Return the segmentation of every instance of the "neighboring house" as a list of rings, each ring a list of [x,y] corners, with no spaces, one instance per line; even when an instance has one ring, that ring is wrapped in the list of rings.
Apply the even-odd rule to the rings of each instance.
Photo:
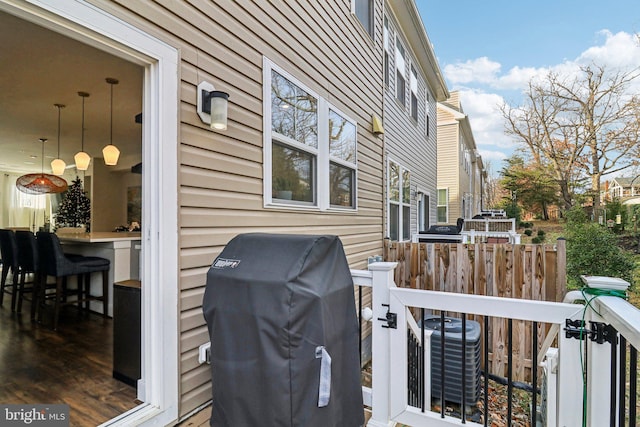
[[[438,103],[437,126],[438,167],[437,182],[437,224],[455,224],[458,218],[470,218],[479,213],[482,208],[482,197],[485,172],[481,157],[477,149],[468,117],[463,111],[459,98],[459,92],[453,90],[449,99]]]
[[[415,232],[428,229],[436,220],[436,102],[445,100],[449,94],[430,42],[413,0],[386,1],[383,23],[384,68],[384,159],[386,182],[386,236],[393,240],[409,240]]]
[[[621,177],[615,178],[605,184],[606,191],[603,200],[608,201],[617,199],[626,204],[635,204],[640,202],[633,202],[640,197],[640,176],[634,177]],[[625,203],[630,201],[631,203]]]
[[[419,192],[427,196],[425,203],[435,207],[435,101],[448,95],[413,1],[394,2],[387,16],[408,30],[403,34],[394,29],[393,46],[403,46],[406,56],[401,70],[405,79],[404,102],[391,101],[389,92],[396,93],[395,81],[385,88],[375,82],[383,81],[383,1],[299,2],[172,2],[20,0],[0,0],[0,13],[31,22],[59,36],[71,38],[140,67],[142,119],[142,222],[143,248],[140,266],[143,293],[142,312],[142,376],[137,392],[142,405],[118,421],[119,425],[171,424],[198,409],[212,398],[210,367],[198,363],[198,346],[209,340],[201,309],[207,269],[229,240],[239,233],[256,232],[335,234],[341,237],[351,268],[364,268],[368,257],[383,252],[383,179],[388,161],[397,161],[411,183],[404,195],[415,222]],[[199,84],[229,93],[228,129],[216,132],[198,116]],[[383,157],[382,137],[372,132],[372,115],[385,116],[390,155]],[[57,99],[44,99],[40,88],[58,84],[44,75],[31,83],[39,98],[50,107]],[[79,58],[75,72],[82,73],[86,64]],[[104,85],[104,75],[96,75],[96,86]],[[391,107],[383,112],[383,93]],[[400,61],[393,59],[393,76]],[[417,108],[411,100],[417,89]],[[52,58],[38,57],[45,64]]]

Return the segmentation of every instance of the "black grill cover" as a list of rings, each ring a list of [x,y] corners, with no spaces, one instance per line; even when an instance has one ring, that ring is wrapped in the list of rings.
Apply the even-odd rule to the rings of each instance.
[[[289,427],[360,427],[364,422],[359,360],[359,336],[352,279],[341,242],[337,236],[306,236],[261,234],[241,234],[231,240],[209,269],[203,303],[203,310],[210,336],[213,395],[211,426],[222,427],[284,426]],[[331,358],[330,397],[327,405],[319,407],[320,374],[322,359],[317,357],[323,345]]]

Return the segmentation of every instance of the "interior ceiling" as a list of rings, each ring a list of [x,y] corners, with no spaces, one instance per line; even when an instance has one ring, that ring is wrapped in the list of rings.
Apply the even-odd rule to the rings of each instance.
[[[0,11],[0,128],[0,171],[15,173],[41,172],[42,145],[38,138],[47,138],[44,148],[44,173],[50,173],[50,161],[57,157],[57,137],[58,111],[54,104],[64,104],[61,114],[60,157],[68,164],[65,178],[72,179],[76,174],[73,157],[81,147],[82,99],[77,93],[81,91],[91,94],[85,100],[85,118],[84,149],[93,158],[102,156],[102,148],[110,142],[110,86],[104,79],[111,77],[120,80],[113,88],[113,142],[122,152],[116,169],[128,169],[141,161],[142,126],[134,120],[142,110],[142,96],[143,68],[60,34]]]

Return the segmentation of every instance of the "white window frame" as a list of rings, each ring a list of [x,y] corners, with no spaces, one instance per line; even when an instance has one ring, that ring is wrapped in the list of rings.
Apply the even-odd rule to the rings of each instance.
[[[409,200],[404,201],[403,194],[403,179],[404,172],[409,172],[409,183],[410,193],[411,193],[411,171],[400,163],[390,158],[387,162],[387,236],[391,237],[391,205],[398,205],[398,241],[406,241],[411,239],[411,194],[409,196]],[[399,199],[398,201],[391,201],[391,165],[394,164],[398,167],[399,175],[398,183]],[[404,230],[405,220],[403,211],[405,207],[409,207],[409,215],[406,219],[409,223],[409,232],[407,236],[403,236]]]
[[[404,46],[398,37],[395,44],[395,68],[396,72],[395,79],[396,92],[395,94],[396,100],[406,108],[406,86],[407,82],[406,75],[406,61],[405,57],[406,53]],[[399,82],[399,76],[401,76],[403,82],[402,87],[402,99],[399,98],[398,95],[400,87]]]
[[[419,232],[428,230],[431,224],[431,211],[430,206],[431,196],[430,192],[417,187],[416,207],[417,219],[417,231]],[[427,218],[428,223],[425,225],[425,218]]]
[[[419,105],[418,102],[418,88],[417,71],[412,63],[410,66],[410,100],[409,104],[410,106],[409,110],[410,116],[417,124],[418,118]],[[415,96],[415,106],[413,100]]]
[[[425,135],[428,137],[430,133],[430,96],[428,88],[426,91],[425,110]]]
[[[357,160],[358,142],[357,136],[358,130],[357,122],[350,117],[265,56],[263,62],[263,173],[264,208],[282,208],[302,210],[337,211],[355,212],[358,208],[357,202],[358,174]],[[317,149],[272,132],[271,113],[271,77],[273,70],[312,96],[317,100],[318,128],[318,134]],[[310,204],[294,201],[289,202],[273,197],[272,180],[272,145],[274,140],[281,144],[316,156],[316,174],[314,182],[315,203]],[[355,145],[355,157],[354,162],[350,162],[330,156],[329,145],[329,110],[332,110],[354,126],[356,138]],[[345,207],[330,204],[330,188],[329,184],[330,172],[330,163],[336,163],[354,170],[352,191],[353,201],[353,206]]]
[[[389,22],[388,16],[385,15],[383,19],[383,45],[384,49],[383,58],[384,63],[383,64],[384,69],[383,71],[384,75],[383,77],[385,86],[389,87],[390,83],[390,64],[391,52],[390,48],[391,38]]]
[[[179,395],[179,365],[178,340],[180,334],[178,313],[179,297],[178,250],[178,137],[179,105],[178,94],[179,56],[176,48],[84,1],[30,0],[30,3],[0,1],[0,10],[30,21],[56,32],[88,43],[95,47],[145,67],[143,89],[143,111],[145,120],[142,125],[143,150],[142,155],[145,167],[142,186],[146,196],[143,200],[141,272],[145,284],[142,289],[142,379],[138,381],[138,399],[145,402],[106,423],[101,426],[162,425],[174,424],[178,417]]]
[[[438,188],[436,196],[436,222],[442,224],[449,224],[449,188]],[[438,209],[445,206],[445,221],[440,221]],[[445,198],[446,200],[444,205],[440,205],[439,195],[440,191],[445,191]]]
[[[374,34],[375,18],[374,14],[375,4],[373,0],[366,0],[368,4],[369,14],[369,28],[364,24],[356,12],[356,2],[359,0],[351,0],[351,12],[357,19],[360,23],[367,34],[373,39]]]

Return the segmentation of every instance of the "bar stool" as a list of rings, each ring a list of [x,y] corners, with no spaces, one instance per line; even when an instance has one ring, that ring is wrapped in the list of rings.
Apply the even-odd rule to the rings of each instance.
[[[57,235],[47,232],[38,232],[37,237],[40,271],[39,308],[46,305],[45,285],[48,276],[56,277],[56,289],[54,298],[54,311],[53,330],[57,329],[60,309],[63,304],[77,303],[79,307],[83,301],[87,309],[90,300],[103,301],[103,316],[106,320],[108,313],[108,275],[111,262],[105,258],[81,256],[69,256],[64,253]],[[70,276],[78,276],[77,300],[68,302],[62,300],[66,296],[63,290],[63,280]],[[102,296],[91,296],[90,291],[90,275],[94,272],[102,272],[103,285]]]
[[[39,267],[37,245],[35,236],[32,232],[23,230],[17,230],[15,234],[18,250],[17,260],[19,269],[19,277],[18,290],[17,313],[21,312],[22,305],[25,293],[31,293],[31,319],[35,319],[35,312],[37,296],[37,290]],[[26,282],[26,274],[34,274],[33,282]],[[33,285],[30,287],[25,287],[29,283]]]
[[[11,293],[11,310],[15,311],[16,300],[18,285],[18,275],[19,269],[17,255],[18,251],[15,234],[13,230],[2,229],[0,232],[0,250],[2,261],[2,268],[0,284],[0,306],[3,302],[5,293]],[[7,280],[10,270],[12,273],[12,282],[8,285]],[[11,292],[7,292],[10,288]]]

